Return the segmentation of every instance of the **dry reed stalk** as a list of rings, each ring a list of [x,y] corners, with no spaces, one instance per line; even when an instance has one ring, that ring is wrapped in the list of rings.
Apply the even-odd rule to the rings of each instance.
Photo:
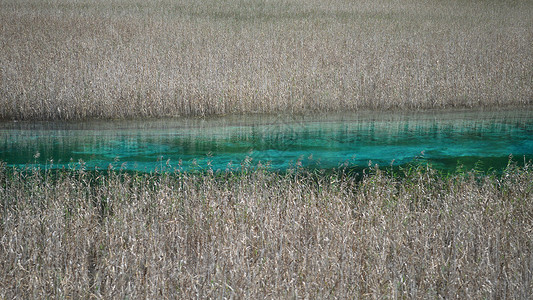
[[[80,2],[75,0],[39,1],[4,0],[0,7],[0,119],[70,119],[151,117],[193,115],[330,111],[346,111],[364,108],[381,109],[401,109],[525,105],[532,105],[533,57],[531,47],[533,43],[532,1],[410,1],[298,1],[239,1],[235,0],[219,1],[141,1],[137,0]]]
[[[342,172],[321,176],[299,173],[283,175],[262,171],[218,176],[211,174],[198,175],[178,174],[135,175],[120,173],[93,175],[82,172],[64,172],[54,175],[38,173],[23,174],[2,169],[0,189],[1,208],[0,245],[0,298],[22,298],[290,298],[498,298],[527,299],[533,292],[533,175],[530,164],[522,168],[510,167],[501,177],[461,174],[451,177],[438,176],[433,170],[417,169],[402,177],[394,177],[378,170],[358,181]]]

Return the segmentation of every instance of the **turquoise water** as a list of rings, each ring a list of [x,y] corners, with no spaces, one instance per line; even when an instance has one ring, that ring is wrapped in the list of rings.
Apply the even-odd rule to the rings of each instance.
[[[254,166],[259,163],[275,170],[285,170],[299,165],[310,168],[329,169],[345,165],[360,167],[377,164],[381,166],[401,165],[415,161],[427,161],[437,168],[454,171],[461,164],[466,168],[501,169],[506,165],[511,154],[518,162],[533,159],[533,110],[498,112],[468,111],[411,113],[397,114],[388,112],[327,115],[299,117],[278,116],[213,118],[209,119],[183,119],[136,121],[101,121],[71,123],[57,122],[12,122],[0,123],[0,160],[11,166],[21,167],[38,165],[42,168],[80,167],[106,169],[111,165],[114,169],[121,169],[145,171],[178,169],[185,170],[210,168],[214,170],[239,169],[243,163]]]

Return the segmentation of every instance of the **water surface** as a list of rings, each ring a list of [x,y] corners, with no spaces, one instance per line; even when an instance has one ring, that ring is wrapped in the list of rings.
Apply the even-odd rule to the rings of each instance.
[[[502,169],[507,163],[511,154],[518,162],[533,159],[533,110],[499,112],[489,111],[421,112],[417,113],[365,112],[354,114],[345,114],[291,117],[281,116],[239,117],[235,116],[204,119],[185,119],[130,121],[52,122],[12,122],[0,123],[0,160],[17,167],[36,166],[43,168],[78,167],[107,169],[110,165],[116,169],[147,171],[180,169],[185,170],[210,168],[214,170],[239,169],[242,164],[256,165],[260,163],[274,170],[283,170],[297,166],[326,169],[347,165],[363,167],[377,164],[381,166],[400,165],[417,161],[427,161],[439,169],[452,170],[463,164],[465,168]]]

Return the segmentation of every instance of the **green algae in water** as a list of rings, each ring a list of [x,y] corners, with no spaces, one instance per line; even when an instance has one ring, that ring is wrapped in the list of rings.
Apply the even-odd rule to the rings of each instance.
[[[435,112],[395,114],[389,112],[290,117],[286,116],[232,117],[204,119],[174,119],[139,121],[100,121],[72,123],[52,122],[12,122],[0,124],[0,160],[17,167],[36,166],[43,168],[79,168],[81,161],[86,169],[107,169],[110,165],[117,169],[145,171],[162,170],[239,170],[242,164],[256,165],[260,163],[274,170],[283,170],[297,166],[322,169],[330,169],[345,165],[363,167],[377,164],[381,166],[400,166],[416,161],[430,162],[436,169],[455,170],[460,164],[466,168],[501,169],[507,165],[510,156],[528,160],[533,158],[533,110],[486,112],[481,111]]]

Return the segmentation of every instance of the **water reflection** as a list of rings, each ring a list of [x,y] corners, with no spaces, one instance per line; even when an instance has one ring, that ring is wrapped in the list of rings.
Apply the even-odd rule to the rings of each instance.
[[[480,160],[486,168],[498,168],[506,164],[509,156],[533,158],[533,110],[498,112],[469,111],[465,112],[433,112],[402,114],[386,113],[363,113],[346,115],[293,117],[283,116],[240,117],[213,118],[206,120],[197,119],[66,123],[57,122],[51,123],[0,123],[0,160],[7,162],[9,166],[23,166],[27,164],[37,164],[49,168],[51,159],[55,168],[76,164],[80,160],[84,161],[87,168],[107,168],[111,163],[114,167],[147,171],[163,167],[167,169],[178,168],[186,169],[211,167],[216,170],[225,170],[230,163],[236,168],[246,159],[267,164],[273,169],[285,169],[298,163],[313,168],[334,168],[346,162],[352,165],[365,166],[371,161],[380,165],[403,164],[422,157],[439,168],[455,169],[459,162],[470,168]]]

